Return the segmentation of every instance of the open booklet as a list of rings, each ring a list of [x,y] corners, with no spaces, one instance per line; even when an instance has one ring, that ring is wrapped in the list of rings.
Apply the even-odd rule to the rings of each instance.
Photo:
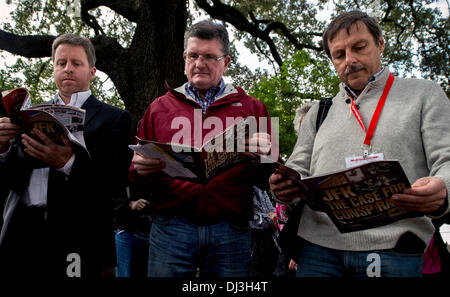
[[[402,219],[420,216],[424,214],[395,206],[390,200],[392,195],[411,187],[402,167],[397,160],[384,160],[368,163],[333,173],[301,179],[296,171],[284,165],[277,163],[271,165],[279,172],[296,183],[304,194],[303,199],[308,206],[317,211],[325,212],[333,222],[339,231],[343,233],[367,229],[385,225]]]
[[[129,145],[131,149],[145,157],[160,159],[166,163],[163,172],[172,177],[191,181],[202,184],[206,184],[219,174],[231,168],[254,159],[253,153],[249,153],[245,145],[248,136],[257,130],[255,126],[256,122],[255,118],[251,116],[237,122],[215,136],[201,147],[190,146],[174,143],[164,143],[136,138],[138,139],[138,145]]]
[[[89,154],[85,144],[83,133],[85,117],[85,110],[73,106],[52,104],[40,104],[32,106],[29,91],[25,88],[21,87],[2,92],[2,102],[0,110],[0,116],[6,116],[10,118],[11,122],[20,126],[22,130],[21,132],[29,135],[40,142],[40,140],[31,134],[31,129],[36,128],[46,134],[50,139],[56,143],[62,144],[61,135],[67,136],[70,141],[76,145],[82,148]]]

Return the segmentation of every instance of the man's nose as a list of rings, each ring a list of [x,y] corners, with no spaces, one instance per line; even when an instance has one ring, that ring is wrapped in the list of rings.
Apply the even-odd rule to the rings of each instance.
[[[204,67],[206,64],[202,56],[199,56],[195,61],[196,68],[197,67]]]
[[[71,72],[73,71],[73,67],[71,63],[66,63],[64,70],[66,72]]]
[[[356,56],[351,51],[347,51],[346,54],[345,59],[346,57],[346,63],[347,65],[351,65],[356,63]]]

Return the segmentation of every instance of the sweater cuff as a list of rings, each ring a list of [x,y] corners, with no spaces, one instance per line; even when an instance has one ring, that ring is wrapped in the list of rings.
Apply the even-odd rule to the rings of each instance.
[[[290,205],[294,205],[302,199],[299,197],[289,201],[285,201],[278,199],[274,192],[272,190],[271,192],[271,196],[274,201],[280,204],[292,206]]]
[[[448,191],[445,199],[443,204],[435,211],[428,214],[431,218],[432,217],[436,218],[441,216],[445,213],[448,208],[449,204],[448,197]]]

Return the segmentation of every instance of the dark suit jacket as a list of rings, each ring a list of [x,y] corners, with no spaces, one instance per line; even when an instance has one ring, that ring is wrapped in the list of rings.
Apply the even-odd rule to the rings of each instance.
[[[47,197],[46,224],[48,232],[46,248],[49,252],[49,263],[55,266],[48,265],[50,273],[65,277],[67,266],[71,262],[66,259],[69,254],[76,253],[80,255],[82,277],[97,277],[101,268],[116,266],[113,224],[112,200],[122,196],[126,197],[126,187],[128,183],[128,170],[131,158],[131,152],[128,147],[131,142],[131,113],[101,102],[91,95],[82,107],[86,112],[84,135],[86,146],[89,151],[90,156],[81,149],[76,149],[74,165],[68,178],[54,168],[50,169]],[[24,220],[15,215],[17,202],[17,198],[28,184],[32,168],[32,163],[22,151],[21,147],[16,143],[5,161],[0,162],[1,175],[8,171],[7,178],[11,190],[5,206],[5,222],[0,238],[0,246],[8,242],[8,225],[14,226],[33,223]],[[11,233],[16,228],[10,228]]]

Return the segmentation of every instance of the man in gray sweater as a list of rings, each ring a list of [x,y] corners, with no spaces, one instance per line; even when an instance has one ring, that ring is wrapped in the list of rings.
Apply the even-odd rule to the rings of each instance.
[[[381,67],[381,57],[385,44],[380,26],[375,19],[360,11],[352,11],[341,14],[330,24],[323,37],[324,49],[331,60],[342,82],[339,93],[335,96],[327,117],[317,132],[315,127],[319,104],[313,106],[303,122],[297,143],[286,165],[296,170],[304,177],[324,174],[358,165],[351,160],[372,156],[378,159],[399,160],[413,187],[391,196],[391,202],[398,206],[423,213],[423,216],[400,220],[383,226],[341,234],[325,213],[312,210],[307,204],[303,209],[298,234],[305,242],[298,265],[297,276],[421,276],[424,252],[434,232],[431,218],[439,217],[449,212],[448,193],[450,182],[450,102],[442,89],[432,81],[394,77],[387,67]],[[280,174],[273,174],[270,178],[271,189],[280,202],[291,203],[297,201],[302,194],[292,181],[286,179]]]

